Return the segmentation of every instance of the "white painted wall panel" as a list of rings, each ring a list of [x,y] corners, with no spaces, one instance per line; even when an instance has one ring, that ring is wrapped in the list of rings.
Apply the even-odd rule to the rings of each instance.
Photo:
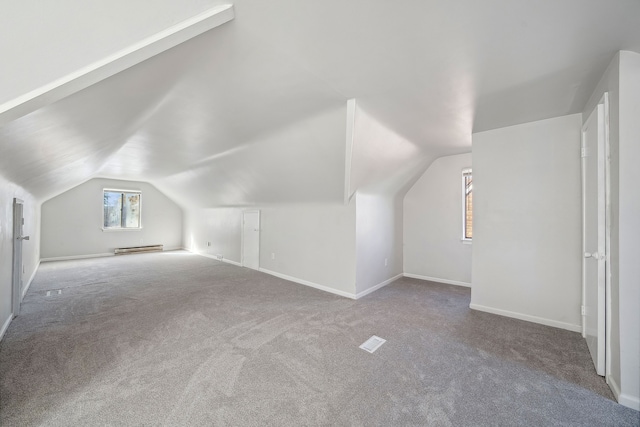
[[[178,248],[182,246],[182,209],[165,195],[148,183],[97,178],[84,183],[43,203],[42,207],[41,244],[41,255],[43,259],[113,253],[115,248],[157,244],[163,244],[166,249]],[[102,231],[103,209],[103,188],[130,190],[140,190],[142,194],[142,229],[123,231]]]
[[[348,293],[355,293],[355,203],[346,206],[335,204],[320,204],[268,207],[261,209],[261,242],[260,267],[273,271]],[[275,259],[271,259],[271,253],[275,253]]]
[[[54,2],[26,2],[10,0],[2,2],[2,12],[0,16],[0,55],[11,63],[11,67],[3,67],[0,82],[0,104],[15,98],[40,87],[129,46],[223,2],[215,0],[190,0],[178,2],[167,0],[144,1],[99,0],[88,3],[78,0],[62,0]]]
[[[472,157],[470,153],[443,157],[435,160],[404,197],[404,272],[411,274],[471,284],[472,245],[462,243],[462,170],[472,166]]]
[[[584,123],[606,91],[609,95],[609,131],[610,153],[610,182],[611,218],[619,218],[619,212],[619,110],[620,105],[619,96],[620,55],[616,54],[603,75],[583,110],[582,119]],[[611,311],[615,314],[619,313],[620,296],[619,291],[619,238],[620,226],[618,221],[611,221],[610,271],[611,275]],[[611,377],[617,388],[620,383],[620,320],[618,315],[612,315],[611,320]]]
[[[619,280],[620,355],[621,393],[620,402],[640,411],[640,334],[638,330],[640,323],[640,251],[639,243],[640,235],[640,170],[638,166],[640,162],[640,54],[620,51],[619,162]]]
[[[474,210],[474,230],[472,272],[472,308],[483,309],[578,331],[581,324],[581,219],[580,149],[581,115],[576,114],[473,134]]]
[[[402,273],[402,232],[403,228],[402,217],[402,199],[376,194],[365,194],[358,192],[356,196],[356,292],[360,293],[372,288]]]
[[[336,204],[303,204],[271,206],[254,206],[246,210],[261,210],[260,252],[260,268],[350,294],[355,294],[355,202],[347,206]],[[217,208],[215,209],[197,209],[188,211],[185,216],[184,245],[189,250],[214,256],[220,254],[225,258],[237,263],[241,262],[241,228],[242,208]],[[211,242],[211,247],[206,246],[207,241]]]
[[[34,274],[39,262],[40,206],[32,195],[20,187],[6,180],[0,174],[0,329],[12,314],[12,266],[13,244],[13,199],[18,198],[24,201],[24,217],[25,221],[23,233],[30,236],[30,240],[23,242],[23,262],[25,269],[23,276],[23,287],[27,286],[30,279]]]
[[[606,91],[609,95],[610,113],[610,132],[609,136],[611,160],[611,250],[610,254],[611,278],[611,371],[610,383],[621,403],[636,409],[640,408],[640,337],[638,333],[640,296],[640,281],[638,245],[639,192],[637,187],[640,140],[639,104],[640,96],[640,54],[621,50],[612,60],[583,110],[584,122]]]
[[[185,214],[183,247],[193,252],[213,256],[221,255],[225,259],[237,263],[241,263],[241,232],[242,210],[238,208],[212,208],[210,209],[186,209]]]

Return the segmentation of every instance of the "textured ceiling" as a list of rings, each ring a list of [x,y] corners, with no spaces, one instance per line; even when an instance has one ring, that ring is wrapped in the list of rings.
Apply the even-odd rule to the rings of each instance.
[[[479,1],[290,0],[236,0],[234,20],[79,92],[0,127],[0,174],[44,200],[94,176],[151,181],[185,205],[217,206],[343,200],[345,170],[346,102],[353,97],[372,120],[415,148],[415,160],[469,151],[472,132],[579,112],[617,49],[640,52],[640,4],[637,0]],[[9,2],[18,22],[1,18],[0,54],[4,58],[5,78],[0,79],[0,102],[38,87],[115,50],[221,2],[210,1],[160,2],[100,2],[100,8],[71,10],[76,0],[64,0],[49,19],[16,1]],[[388,167],[358,168],[372,175],[357,177],[361,182],[384,181],[385,176],[403,176],[402,165],[390,162]],[[384,143],[377,152],[376,165],[384,164]]]

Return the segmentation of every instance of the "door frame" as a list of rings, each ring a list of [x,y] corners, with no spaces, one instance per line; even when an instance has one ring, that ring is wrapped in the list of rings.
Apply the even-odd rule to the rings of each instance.
[[[22,250],[23,243],[22,236],[24,224],[23,225],[24,211],[24,201],[15,197],[13,200],[13,220],[12,243],[12,295],[11,299],[12,303],[11,307],[13,318],[19,315],[20,309],[23,277],[22,276],[23,262],[24,264]],[[17,205],[22,205],[22,214],[18,219],[17,210]],[[18,259],[18,252],[21,253]]]
[[[609,97],[608,92],[605,92],[590,114],[589,116],[602,105],[603,107],[603,128],[604,137],[602,141],[598,140],[598,144],[604,144],[602,152],[604,152],[604,172],[605,226],[605,332],[605,381],[609,384],[611,369],[611,317],[612,313],[611,306],[611,268],[610,264],[611,234],[611,206],[610,195],[611,191],[610,166],[609,116]],[[585,196],[585,179],[584,172],[581,161],[582,219],[582,303],[583,311],[586,304],[586,290],[585,259],[583,254],[587,250],[584,246],[586,233],[585,222],[585,208],[584,204]],[[582,337],[586,338],[586,330],[585,317],[583,313],[581,318],[582,322]],[[584,147],[585,122],[581,129],[581,148]]]
[[[241,264],[244,268],[245,265],[244,240],[244,220],[245,214],[250,213],[258,213],[258,228],[261,232],[261,214],[259,209],[257,210],[242,210],[241,227]],[[259,232],[258,249],[258,271],[260,268],[260,234]]]

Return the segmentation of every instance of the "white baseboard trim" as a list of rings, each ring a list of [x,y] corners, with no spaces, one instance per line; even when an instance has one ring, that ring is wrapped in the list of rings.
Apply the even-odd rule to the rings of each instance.
[[[214,255],[198,252],[185,249],[187,251],[200,256],[227,263],[237,266],[242,267],[241,263],[228,259],[224,258],[220,259],[218,258]]]
[[[22,291],[21,300],[21,302],[24,298],[35,276],[40,265],[41,261],[38,261],[38,262],[33,272],[26,285]]]
[[[467,287],[471,287],[471,283],[465,282],[446,279],[432,277],[408,273],[404,273],[403,276],[406,277],[411,278],[428,281],[436,282],[446,284],[461,286]]]
[[[616,382],[614,378],[610,375],[606,378],[606,381],[614,395],[616,401],[619,401],[619,398],[621,393],[619,385]]]
[[[627,394],[623,393],[621,393],[618,398],[618,403],[626,407],[636,410],[636,411],[640,411],[640,398],[638,397],[631,396]]]
[[[372,287],[360,292],[355,295],[355,299],[358,299],[363,297],[389,284],[402,277],[403,277],[403,273],[401,273],[397,275],[378,284]]]
[[[114,253],[103,253],[99,254],[78,255],[58,257],[42,258],[41,261],[42,262],[63,261],[70,260],[86,259],[90,258],[107,257],[114,256]]]
[[[297,278],[263,268],[259,268],[259,271],[282,279],[297,283],[341,296],[352,299],[357,299],[356,294],[350,293],[314,283],[309,281]]]
[[[635,410],[640,412],[640,398],[628,395],[629,394],[621,393],[620,387],[611,375],[607,377],[607,382],[614,395],[615,398],[618,403],[624,406]]]
[[[13,318],[13,314],[10,314],[9,316],[4,323],[1,329],[0,330],[0,341],[2,340]]]
[[[525,314],[489,307],[471,303],[469,307],[472,309],[489,313],[522,320],[571,331],[576,332],[582,332],[582,326],[567,323]]]
[[[163,252],[170,251],[175,251],[184,250],[186,249],[180,246],[176,246],[174,247],[163,247]]]
[[[224,262],[240,267],[242,267],[242,265],[241,263],[228,259],[224,258],[222,259],[218,259],[220,261]],[[218,258],[214,258],[216,259]]]

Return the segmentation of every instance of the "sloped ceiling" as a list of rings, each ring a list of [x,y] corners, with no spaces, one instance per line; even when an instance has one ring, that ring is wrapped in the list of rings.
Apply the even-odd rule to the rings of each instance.
[[[381,126],[417,147],[416,157],[430,158],[469,151],[473,132],[581,111],[598,79],[617,50],[640,51],[640,3],[636,0],[497,1],[465,1],[303,0],[235,0],[236,19],[79,92],[0,127],[0,174],[44,200],[94,176],[150,181],[186,206],[244,205],[315,201],[342,201],[345,175],[346,102],[352,98]],[[10,2],[18,24],[2,17],[0,51],[7,78],[0,79],[0,95],[10,99],[90,62],[122,43],[127,43],[222,2],[209,1],[151,2],[102,1],[93,9],[72,9],[76,0],[61,1],[49,19],[16,2]],[[18,47],[22,37],[32,49]],[[25,71],[38,66],[38,73]],[[401,169],[388,174],[402,175]]]

